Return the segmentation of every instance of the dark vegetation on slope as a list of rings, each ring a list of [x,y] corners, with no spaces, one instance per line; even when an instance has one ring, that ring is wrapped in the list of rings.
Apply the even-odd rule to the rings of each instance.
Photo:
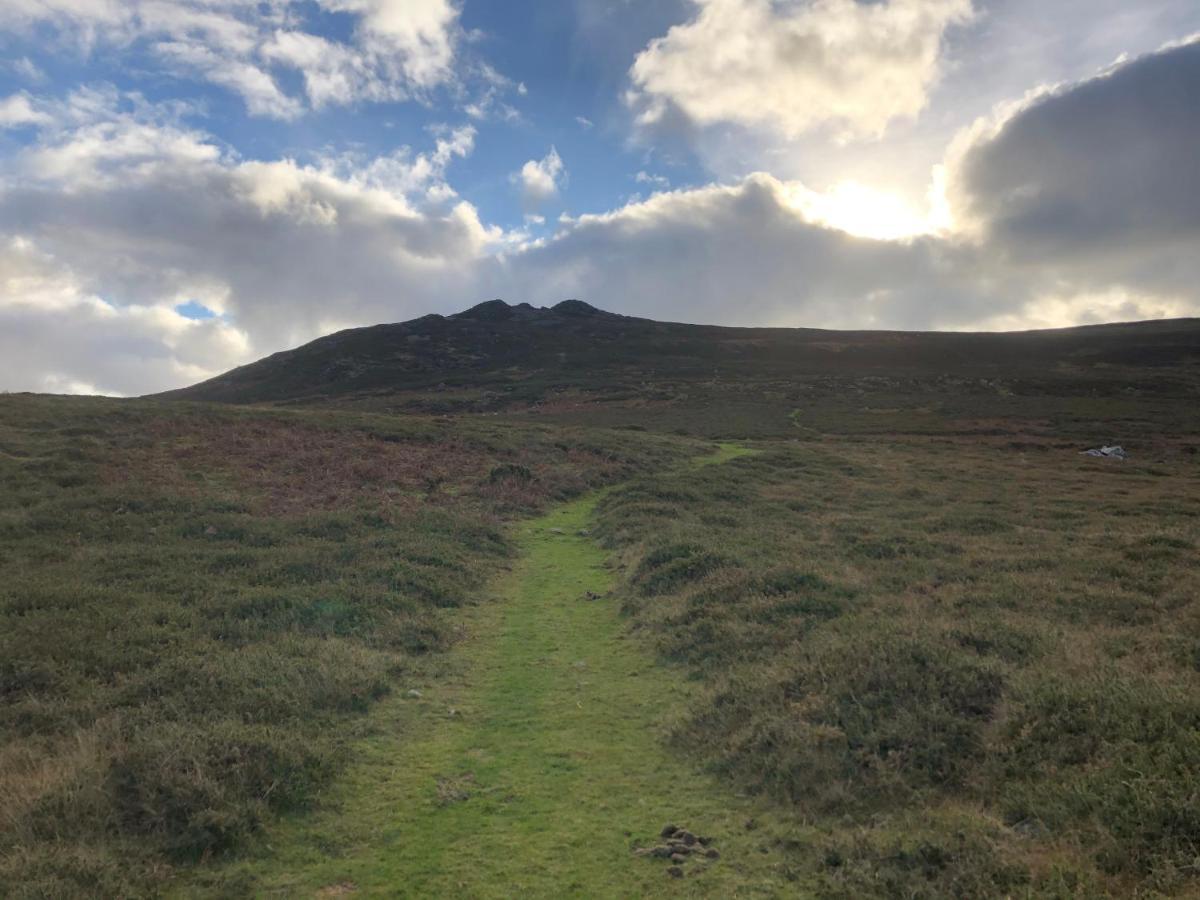
[[[608,494],[601,507],[600,532],[627,564],[625,604],[639,630],[652,634],[667,664],[685,666],[703,687],[673,731],[679,749],[704,756],[714,770],[790,805],[810,828],[778,840],[793,850],[794,876],[831,896],[1129,896],[1137,892],[1188,893],[1195,885],[1200,826],[1200,472],[1193,456],[1164,445],[1152,458],[1117,465],[1068,453],[1019,452],[1004,444],[872,439],[765,445],[760,455],[681,475],[640,477]]]
[[[347,744],[372,702],[414,677],[429,677],[439,652],[455,643],[457,607],[477,600],[481,583],[510,557],[507,519],[693,451],[682,443],[640,435],[316,412],[247,411],[198,405],[35,397],[0,397],[0,873],[0,897],[134,896],[152,894],[175,865],[206,859],[235,847],[272,812],[306,806],[341,768]]]
[[[547,310],[496,300],[451,317],[431,315],[405,323],[347,330],[268,358],[167,396],[237,403],[355,403],[387,411],[496,412],[539,415],[553,420],[635,424],[735,437],[788,435],[796,429],[791,413],[817,405],[840,417],[866,396],[875,408],[915,414],[917,428],[938,408],[1012,407],[1029,399],[1052,415],[1056,399],[1116,398],[1129,404],[1200,395],[1200,320],[1175,320],[1008,334],[825,331],[814,329],[727,328],[658,322],[606,313],[579,301],[567,301]]]

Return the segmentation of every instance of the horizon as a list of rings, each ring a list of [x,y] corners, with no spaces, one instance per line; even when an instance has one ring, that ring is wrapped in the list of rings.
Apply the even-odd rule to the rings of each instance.
[[[1200,122],[1200,8],[1185,0],[1032,3],[1024,0],[657,0],[632,7],[616,0],[508,4],[501,10],[470,0],[276,0],[250,6],[231,0],[166,0],[118,4],[17,0],[0,15],[0,355],[0,390],[130,396],[180,388],[336,331],[459,311],[464,296],[515,296],[541,307],[571,296],[613,313],[681,324],[858,331],[1009,333],[1200,316],[1200,185],[1195,158]]]
[[[527,301],[510,301],[500,297],[478,302],[452,312],[433,312],[410,319],[395,321],[383,321],[352,326],[319,336],[315,340],[348,331],[407,324],[428,316],[447,318],[460,316],[493,303],[499,302],[510,308],[528,307],[536,311],[552,311],[565,303],[580,303],[597,312],[660,323],[689,326],[743,329],[767,329],[825,331],[836,333],[864,332],[869,333],[938,334],[980,335],[984,334],[1007,335],[1094,328],[1163,324],[1200,320],[1200,310],[1194,315],[1138,319],[1123,319],[1058,326],[971,331],[963,329],[848,328],[830,328],[800,324],[796,325],[731,325],[712,322],[688,321],[680,319],[655,319],[628,313],[619,313],[581,298],[569,297],[542,305],[535,305]],[[305,345],[299,344],[276,352],[285,352]]]
[[[1158,319],[1124,320],[1055,327],[989,331],[892,329],[880,328],[845,329],[802,326],[721,325],[710,323],[652,319],[613,312],[576,298],[570,298],[545,306],[534,306],[526,301],[510,302],[500,297],[492,300],[479,302],[456,312],[444,313],[428,313],[413,319],[394,322],[379,322],[352,326],[322,335],[300,344],[283,348],[234,366],[211,377],[216,379],[235,370],[250,366],[271,356],[284,355],[327,337],[376,328],[407,325],[425,318],[447,319],[463,316],[479,308],[499,302],[511,309],[526,307],[538,312],[551,312],[565,303],[581,303],[594,312],[655,323],[692,327],[756,330],[803,331],[826,332],[832,334],[882,334],[988,336],[1017,336],[1042,333],[1111,328],[1164,325],[1200,321],[1200,316],[1186,316]],[[163,392],[154,392],[138,395],[105,394],[95,393],[86,395],[110,399],[148,399],[161,394],[199,386],[212,379],[206,378]],[[50,391],[11,390],[0,388],[0,394],[55,394]],[[71,392],[63,392],[62,396],[71,396]]]
[[[350,326],[320,335],[302,343],[281,348],[238,364],[200,380],[180,385],[165,392],[158,391],[132,395],[91,392],[14,390],[0,387],[0,394],[38,394],[70,396],[92,396],[110,399],[142,399],[173,391],[197,386],[209,380],[277,355],[289,353],[321,339],[355,331],[408,324],[429,317],[442,319],[462,316],[478,308],[500,301],[510,308],[527,307],[536,311],[553,311],[556,307],[569,302],[582,303],[596,312],[650,322],[691,327],[742,329],[748,330],[815,331],[836,334],[904,334],[909,335],[1014,336],[1041,333],[1124,327],[1162,325],[1200,321],[1200,316],[1121,320],[1060,326],[1002,330],[973,331],[957,329],[826,328],[802,325],[725,325],[713,323],[655,319],[614,312],[576,298],[570,298],[544,306],[534,306],[525,300],[513,303],[500,298],[482,301],[455,312],[433,313],[402,321],[368,323]]]

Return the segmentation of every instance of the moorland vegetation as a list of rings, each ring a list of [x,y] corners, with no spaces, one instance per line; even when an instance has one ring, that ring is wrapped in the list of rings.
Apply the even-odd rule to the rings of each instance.
[[[816,896],[1186,896],[1200,885],[1200,397],[1200,327],[1190,320],[1003,336],[710,329],[614,317],[577,303],[548,312],[488,303],[465,314],[339,334],[173,396],[135,401],[9,396],[0,398],[0,890],[10,896],[139,895],[243,855],[248,893],[264,835],[282,815],[302,821],[338,791],[381,710],[414,680],[436,685],[450,659],[493,658],[463,647],[465,621],[511,594],[490,589],[522,550],[519,521],[606,485],[586,532],[608,554],[620,617],[586,620],[645,649],[656,676],[643,682],[670,706],[649,704],[666,753],[776,810],[749,838],[773,878]],[[686,462],[711,451],[715,437],[754,451],[699,469]],[[1128,461],[1086,458],[1080,450],[1118,441]],[[759,881],[745,858],[726,871]],[[405,766],[405,733],[387,747]]]

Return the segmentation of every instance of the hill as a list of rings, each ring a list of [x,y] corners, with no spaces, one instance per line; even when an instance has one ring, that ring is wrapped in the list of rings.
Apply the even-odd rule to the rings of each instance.
[[[570,396],[579,401],[605,403],[669,399],[688,386],[710,392],[719,384],[813,390],[937,390],[951,377],[1018,394],[1091,394],[1130,390],[1161,395],[1194,393],[1200,386],[1200,320],[1185,319],[1014,333],[839,331],[803,328],[740,328],[670,323],[613,314],[573,299],[547,309],[493,300],[452,316],[430,315],[403,323],[345,330],[239,368],[166,397],[236,403],[390,402],[431,411],[515,411]]]

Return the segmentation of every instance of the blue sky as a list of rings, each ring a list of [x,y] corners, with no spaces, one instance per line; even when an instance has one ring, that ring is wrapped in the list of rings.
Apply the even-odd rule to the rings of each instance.
[[[529,159],[541,159],[553,148],[570,163],[569,177],[560,180],[558,195],[537,209],[545,217],[608,210],[647,187],[634,179],[643,171],[678,185],[704,182],[707,174],[682,144],[660,154],[650,145],[631,141],[622,95],[629,61],[650,41],[683,17],[685,3],[562,4],[516,0],[504,3],[466,3],[458,6],[460,81],[436,86],[420,99],[326,105],[288,119],[252,113],[237,92],[164,65],[153,49],[154,36],[63,53],[61,30],[50,19],[4,39],[5,55],[31,64],[0,69],[0,97],[20,92],[61,95],[80,85],[104,84],[142,95],[153,104],[184,100],[194,108],[186,117],[245,159],[269,160],[286,157],[306,162],[339,151],[379,157],[407,146],[418,150],[429,144],[432,129],[472,125],[480,151],[454,165],[455,190],[471,199],[485,220],[509,229],[525,225],[525,210],[510,176]],[[352,43],[359,17],[349,12],[329,12],[313,1],[291,4],[305,32],[337,42]],[[494,86],[470,69],[486,65],[507,82],[495,88],[497,108],[482,116],[466,111]],[[304,93],[301,74],[282,67],[271,72],[282,91],[295,95]],[[37,140],[34,129],[11,129],[5,136],[8,145]]]
[[[133,394],[181,385],[338,328],[454,311],[494,296],[548,304],[572,295],[625,314],[739,325],[1008,329],[1198,313],[1200,199],[1196,176],[1199,8],[1192,0],[568,0],[263,0],[8,0],[0,6],[0,388]]]

